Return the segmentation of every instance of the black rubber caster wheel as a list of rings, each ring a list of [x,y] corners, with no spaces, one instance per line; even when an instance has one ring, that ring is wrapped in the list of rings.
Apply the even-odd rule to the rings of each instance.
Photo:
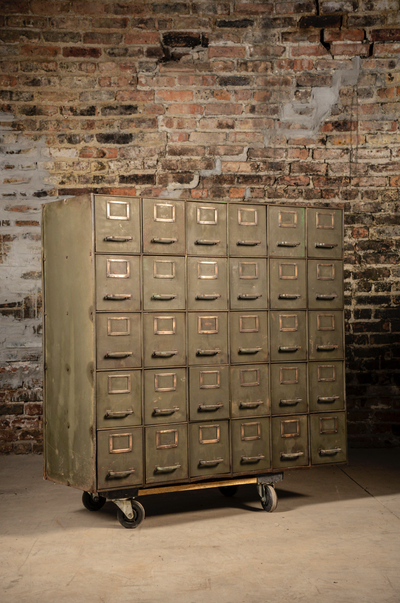
[[[219,487],[220,492],[225,496],[227,497],[231,497],[235,495],[237,492],[238,491],[238,487],[235,485],[229,485],[231,486],[227,486]]]
[[[122,511],[122,510],[118,508],[117,515],[118,520],[122,526],[126,528],[131,529],[138,527],[142,522],[145,516],[145,512],[144,508],[138,501],[132,500],[131,502],[133,514],[133,518],[129,519]]]
[[[85,508],[91,511],[97,511],[101,509],[104,505],[106,501],[106,498],[99,495],[86,492],[83,492],[82,497],[82,502]]]
[[[264,495],[261,498],[261,504],[263,508],[266,512],[272,512],[276,509],[278,502],[278,498],[275,489],[272,485],[263,485],[263,491]]]

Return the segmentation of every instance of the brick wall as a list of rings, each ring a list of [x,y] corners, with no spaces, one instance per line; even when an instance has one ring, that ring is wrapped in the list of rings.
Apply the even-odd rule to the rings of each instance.
[[[68,0],[1,0],[0,5],[0,126],[1,132],[0,289],[0,451],[23,453],[41,450],[41,383],[40,204],[64,196],[88,192],[201,199],[209,198],[338,204],[346,210],[346,256],[347,380],[350,444],[381,446],[400,444],[400,312],[399,222],[400,144],[400,0],[207,0],[158,1]]]

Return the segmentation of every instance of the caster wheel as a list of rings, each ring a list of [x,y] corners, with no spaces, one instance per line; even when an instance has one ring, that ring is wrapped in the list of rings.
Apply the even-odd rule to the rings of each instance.
[[[123,513],[121,509],[118,508],[117,515],[118,520],[122,526],[126,528],[131,529],[138,527],[142,522],[145,516],[145,512],[144,508],[138,501],[132,500],[131,503],[132,507],[133,515],[132,519],[130,519]]]
[[[266,512],[272,512],[276,509],[278,502],[278,498],[275,489],[272,485],[264,485],[263,490],[263,495],[261,498],[261,504],[263,508]]]
[[[101,509],[104,505],[106,501],[106,498],[99,495],[86,492],[83,492],[82,497],[82,502],[85,508],[91,511],[97,511]]]
[[[235,495],[237,492],[238,491],[238,487],[235,485],[229,485],[231,486],[227,486],[219,487],[220,492],[225,496],[227,497],[231,497]]]

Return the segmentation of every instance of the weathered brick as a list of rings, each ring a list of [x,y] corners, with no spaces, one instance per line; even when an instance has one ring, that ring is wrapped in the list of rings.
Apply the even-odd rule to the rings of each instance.
[[[208,38],[207,34],[199,33],[175,32],[169,32],[162,35],[162,40],[164,45],[171,47],[179,47],[194,48],[198,46],[203,47],[208,47]]]
[[[324,15],[320,16],[303,16],[299,21],[299,28],[320,28],[322,29],[327,28],[339,28],[341,25],[341,16],[337,15]]]
[[[369,56],[370,45],[367,43],[349,43],[333,42],[331,46],[331,51],[334,56],[344,55],[349,56]]]
[[[324,42],[347,41],[363,41],[365,38],[365,31],[362,29],[350,29],[332,30],[328,29],[324,31]]]
[[[63,49],[62,53],[64,57],[83,58],[100,58],[102,50],[98,48],[78,47],[67,47]]]
[[[220,46],[209,46],[209,58],[227,57],[228,58],[244,58],[246,54],[246,50],[245,47],[241,47],[227,46],[226,47]]]

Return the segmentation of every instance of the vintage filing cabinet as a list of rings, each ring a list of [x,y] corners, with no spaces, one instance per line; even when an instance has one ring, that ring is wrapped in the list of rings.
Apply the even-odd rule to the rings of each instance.
[[[239,483],[257,483],[263,507],[270,511],[277,505],[273,484],[285,469],[346,461],[346,428],[344,382],[343,283],[343,218],[341,209],[210,201],[187,201],[91,195],[46,204],[43,208],[44,346],[45,390],[45,478],[82,489],[84,506],[96,511],[109,499],[117,503],[120,522],[127,527],[136,527],[144,516],[143,506],[133,499],[139,494],[219,485],[228,496]]]

